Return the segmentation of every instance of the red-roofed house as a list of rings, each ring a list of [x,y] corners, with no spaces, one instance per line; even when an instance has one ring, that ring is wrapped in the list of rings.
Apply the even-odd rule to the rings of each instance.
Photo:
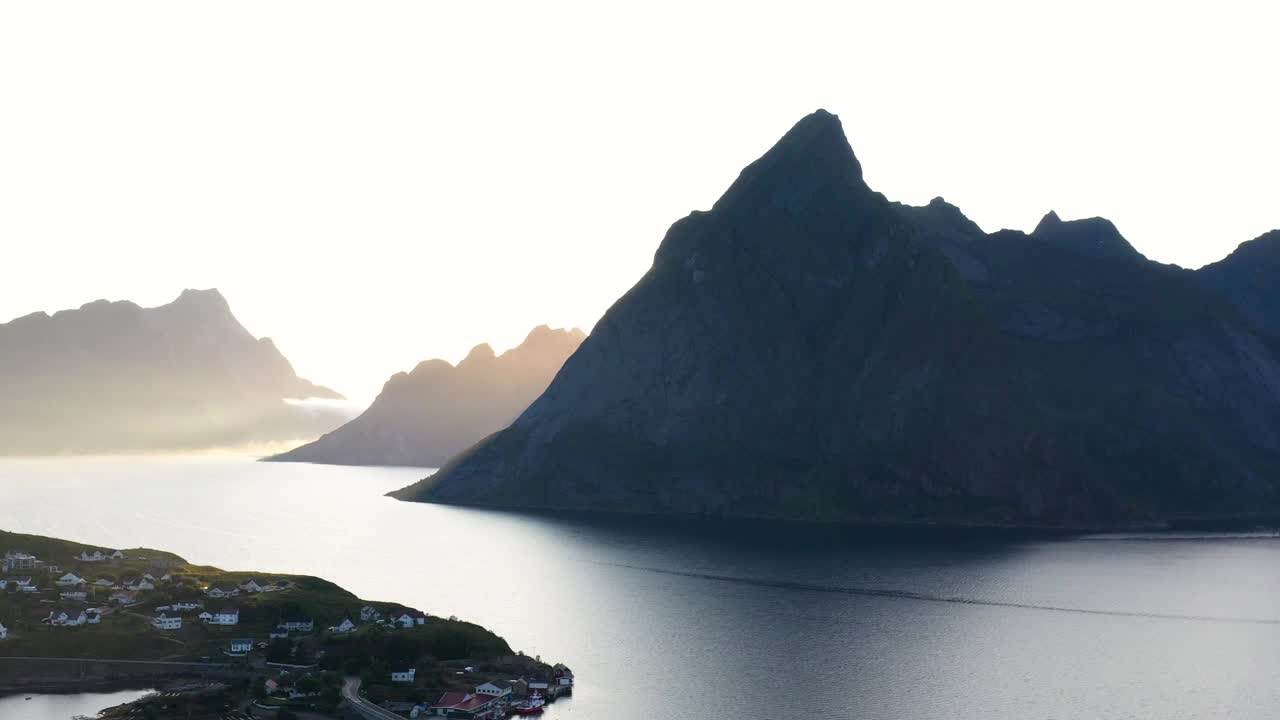
[[[488,720],[506,715],[504,706],[496,697],[480,694],[457,692],[445,692],[430,708],[429,713],[434,715],[471,720]]]

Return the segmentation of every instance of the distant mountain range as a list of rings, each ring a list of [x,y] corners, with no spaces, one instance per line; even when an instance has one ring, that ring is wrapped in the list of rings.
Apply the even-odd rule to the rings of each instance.
[[[310,439],[336,426],[349,416],[328,409],[292,405],[285,401],[311,398],[341,400],[340,394],[299,378],[288,361],[268,338],[256,339],[236,320],[223,296],[216,290],[186,290],[171,304],[147,309],[130,302],[98,301],[54,314],[34,313],[0,325],[0,454],[52,454],[196,449]]]
[[[1064,221],[1051,212],[1031,234],[1009,231],[987,234],[941,198],[921,208],[895,204],[868,188],[836,116],[820,111],[803,119],[766,154],[746,168],[709,212],[695,212],[671,226],[645,276],[611,308],[542,395],[508,427],[459,456],[430,478],[393,494],[401,499],[525,508],[558,508],[863,522],[1112,527],[1277,512],[1280,499],[1280,233],[1261,237],[1218,264],[1193,272],[1146,260],[1104,219]]]
[[[488,344],[477,345],[456,367],[440,359],[422,362],[411,373],[399,373],[388,380],[378,398],[362,415],[316,441],[268,459],[272,460],[365,465],[396,465],[436,467],[488,435],[506,426],[545,389],[562,365],[587,336],[580,330],[555,330],[542,326],[535,328],[519,346],[497,356]]]

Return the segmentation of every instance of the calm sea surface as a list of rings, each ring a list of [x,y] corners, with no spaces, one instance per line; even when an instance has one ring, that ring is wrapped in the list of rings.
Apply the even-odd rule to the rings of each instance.
[[[64,695],[19,695],[0,698],[0,717],[4,720],[66,720],[71,717],[82,716],[92,717],[103,709],[133,701],[149,693],[149,690],[126,690],[106,693],[87,693]]]
[[[177,552],[192,561],[221,567],[322,575],[367,598],[400,601],[436,614],[475,620],[505,637],[515,648],[572,666],[579,679],[575,698],[555,704],[546,717],[591,720],[851,718],[886,719],[1280,718],[1280,539],[1243,536],[976,541],[878,541],[853,532],[751,524],[680,522],[507,513],[398,502],[381,496],[426,474],[423,470],[256,463],[236,458],[0,460],[0,528],[62,537],[112,547],[149,546]]]

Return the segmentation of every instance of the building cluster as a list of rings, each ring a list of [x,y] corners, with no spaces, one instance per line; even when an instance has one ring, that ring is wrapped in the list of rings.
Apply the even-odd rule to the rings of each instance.
[[[100,623],[103,616],[111,613],[110,606],[132,607],[144,601],[147,593],[164,588],[175,580],[167,573],[159,577],[149,573],[127,577],[118,581],[108,576],[92,579],[70,571],[65,572],[27,552],[6,551],[0,563],[5,572],[45,571],[58,591],[61,600],[88,603],[106,593],[106,607],[78,609],[54,607],[41,622],[54,627],[73,627]],[[183,600],[155,607],[156,615],[149,620],[150,626],[161,631],[180,631],[184,625],[183,613],[200,611],[195,620],[207,625],[228,627],[239,624],[239,610],[235,608],[206,609],[202,602]],[[229,599],[244,593],[276,592],[288,589],[291,584],[286,581],[266,582],[250,579],[244,583],[228,587],[213,587],[203,590],[206,598]],[[31,574],[0,577],[0,591],[39,593],[39,584]],[[125,552],[118,550],[86,550],[72,558],[80,563],[108,563],[127,559]],[[310,620],[293,619],[288,625],[293,630],[310,629]],[[7,631],[0,639],[7,638]]]
[[[6,550],[0,560],[0,569],[5,575],[0,578],[0,591],[30,594],[38,594],[43,583],[36,578],[42,575],[46,578],[55,578],[50,583],[59,590],[59,598],[64,601],[88,602],[90,584],[86,579],[72,572],[63,572],[59,566],[41,559],[32,553],[20,550]],[[110,612],[108,608],[77,608],[53,607],[40,622],[55,627],[71,627],[100,624],[102,616]],[[92,552],[85,551],[73,559],[92,562],[122,560],[127,556],[120,550],[108,551],[96,550]],[[94,582],[95,587],[115,587],[116,583],[105,578]],[[0,640],[7,639],[9,630],[5,629],[0,634]]]
[[[425,625],[428,616],[424,613],[411,609],[401,608],[390,611],[384,616],[383,612],[372,606],[363,606],[358,613],[358,622],[349,615],[336,625],[328,628],[330,632],[337,634],[344,634],[353,632],[363,624],[375,625],[392,628],[410,629],[417,626]]]
[[[572,693],[574,679],[572,671],[564,664],[556,664],[551,680],[540,678],[521,678],[513,680],[491,680],[477,686],[471,692],[461,691],[445,692],[431,704],[415,706],[410,713],[411,718],[436,716],[466,720],[499,720],[512,714],[523,715],[538,713],[544,703]],[[414,673],[411,669],[392,672],[393,682],[412,682]]]
[[[237,597],[244,593],[252,594],[278,592],[287,590],[292,586],[289,581],[280,580],[260,583],[255,579],[250,579],[243,584],[229,586],[215,586],[204,589],[204,594],[211,598],[232,598]]]
[[[59,575],[51,582],[60,590],[60,597],[65,600],[86,600],[89,594],[85,587],[124,591],[155,590],[157,579],[151,575],[119,582],[106,578],[101,578],[91,582],[73,572],[63,573],[59,566],[43,560],[28,552],[11,550],[5,552],[0,561],[0,572],[5,573],[0,578],[0,591],[10,591],[30,593],[40,593],[40,582],[30,574],[15,574],[27,572],[43,573],[48,577]],[[122,551],[85,550],[73,559],[84,562],[106,562],[127,559]],[[167,581],[171,578],[166,575],[162,580]]]

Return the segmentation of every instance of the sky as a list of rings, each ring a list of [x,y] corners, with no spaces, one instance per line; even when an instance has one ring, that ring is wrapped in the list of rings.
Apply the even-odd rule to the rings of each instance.
[[[391,374],[434,356],[457,362],[476,343],[511,348],[536,324],[588,329],[645,272],[668,225],[694,209],[707,209],[740,172],[803,115],[821,107],[839,115],[869,184],[892,199],[919,205],[942,195],[986,229],[1030,229],[1051,208],[1065,218],[1107,216],[1144,255],[1193,268],[1223,257],[1240,243],[1280,226],[1280,100],[1276,91],[1280,5],[1273,3],[986,2],[568,3],[95,2],[0,3],[0,319],[79,306],[98,297],[163,305],[185,288],[219,288],[250,332],[271,337],[304,377],[366,401]]]

